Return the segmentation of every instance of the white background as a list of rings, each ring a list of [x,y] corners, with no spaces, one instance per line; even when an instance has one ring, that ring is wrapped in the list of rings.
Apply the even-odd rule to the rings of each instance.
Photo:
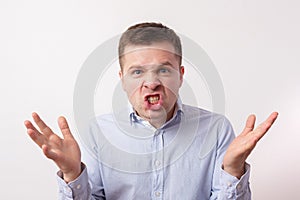
[[[268,134],[259,144],[248,160],[252,164],[251,184],[254,200],[266,200],[299,199],[300,178],[299,133],[300,95],[299,62],[300,42],[299,13],[300,5],[299,1],[259,0],[226,0],[222,1],[210,0],[161,1],[157,0],[147,1],[115,1],[87,0],[83,1],[65,0],[42,1],[34,0],[1,0],[0,5],[0,89],[1,93],[0,116],[1,121],[0,144],[0,189],[1,199],[42,199],[46,200],[57,199],[57,188],[55,176],[56,166],[44,157],[39,149],[26,134],[23,121],[30,118],[32,111],[38,111],[53,129],[58,132],[56,120],[59,115],[64,115],[69,119],[72,131],[77,132],[73,117],[73,93],[75,81],[81,66],[90,53],[104,41],[122,32],[130,25],[144,21],[162,22],[178,32],[191,38],[205,50],[214,63],[222,79],[226,96],[226,115],[231,121],[237,133],[241,131],[248,113],[256,113],[259,123],[273,111],[279,111],[279,118]]]

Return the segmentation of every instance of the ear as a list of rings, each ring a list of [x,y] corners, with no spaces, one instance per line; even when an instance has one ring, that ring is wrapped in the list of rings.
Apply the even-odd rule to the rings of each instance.
[[[118,74],[119,74],[120,79],[124,78],[123,77],[123,74],[121,69]]]
[[[120,70],[119,73],[118,73],[121,80],[122,87],[125,92],[125,88],[124,79],[123,80],[124,76],[122,70]]]
[[[184,66],[180,66],[179,73],[180,71],[180,87],[182,85],[183,81],[183,76],[185,71]]]

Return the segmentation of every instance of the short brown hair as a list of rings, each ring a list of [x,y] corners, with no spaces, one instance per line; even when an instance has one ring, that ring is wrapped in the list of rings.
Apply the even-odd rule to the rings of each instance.
[[[124,53],[125,49],[126,46],[131,45],[150,45],[154,42],[164,42],[164,41],[168,42],[172,45],[174,46],[175,52],[176,54],[179,58],[179,63],[181,66],[182,54],[182,48],[180,39],[178,35],[171,29],[166,26],[159,23],[150,22],[146,22],[144,23],[140,23],[129,27],[122,35],[119,41],[118,53],[119,55],[119,62],[122,69],[122,64],[121,59]]]

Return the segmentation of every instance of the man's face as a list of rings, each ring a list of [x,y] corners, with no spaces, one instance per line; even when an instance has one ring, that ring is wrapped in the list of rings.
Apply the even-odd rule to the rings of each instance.
[[[179,58],[174,53],[175,51],[173,46],[166,42],[161,43],[154,43],[150,45],[133,45],[125,47],[125,53],[122,59],[122,70],[119,74],[122,81],[123,88],[127,94],[130,102],[139,116],[148,121],[153,125],[157,127],[160,126],[172,117],[178,96],[178,92],[183,80],[184,68],[179,65]]]

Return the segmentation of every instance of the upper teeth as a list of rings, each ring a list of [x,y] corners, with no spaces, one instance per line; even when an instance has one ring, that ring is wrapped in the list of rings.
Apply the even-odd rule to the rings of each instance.
[[[151,103],[154,103],[158,101],[159,99],[159,97],[157,96],[150,96],[152,97],[148,97],[148,101]]]

